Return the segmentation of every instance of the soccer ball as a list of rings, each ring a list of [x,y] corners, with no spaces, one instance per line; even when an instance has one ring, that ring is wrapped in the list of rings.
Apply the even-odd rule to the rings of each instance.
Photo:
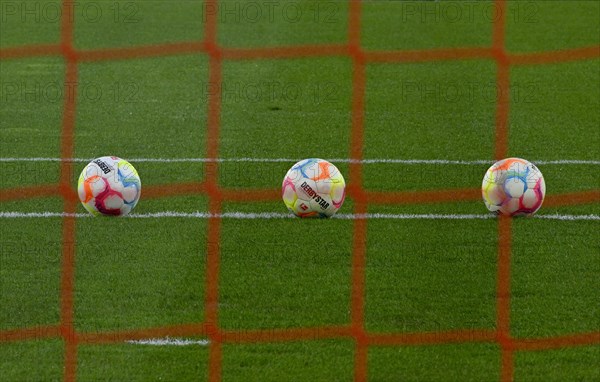
[[[531,216],[541,207],[545,194],[545,184],[543,176],[539,169],[533,164],[523,159],[517,158],[509,158],[497,162],[488,169],[484,177],[482,184],[482,194],[485,205],[491,211],[499,215],[516,216]]]
[[[84,168],[80,175],[78,182],[78,195],[84,207],[94,216],[103,215],[118,216],[127,215],[135,206],[139,199],[141,191],[141,182],[138,174],[134,167],[127,161],[114,156],[105,156],[93,160]]]
[[[285,204],[289,210],[297,216],[304,218],[309,217],[318,217],[323,218],[333,216],[343,204],[345,196],[345,182],[343,177],[339,170],[332,164],[326,160],[311,158],[313,159],[306,159],[296,163],[287,173],[284,178],[282,185],[282,197]]]

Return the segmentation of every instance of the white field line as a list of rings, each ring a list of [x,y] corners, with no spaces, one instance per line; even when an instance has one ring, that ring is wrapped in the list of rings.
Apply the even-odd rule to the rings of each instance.
[[[174,338],[167,337],[163,338],[154,338],[138,340],[129,340],[125,342],[132,344],[139,345],[162,346],[188,346],[193,345],[208,346],[210,343],[210,341],[205,339],[199,340],[184,339],[180,338]]]
[[[131,214],[122,218],[129,219],[168,218],[194,218],[205,219],[212,218],[235,219],[289,219],[296,218],[292,215],[287,213],[269,212],[249,213],[245,212],[227,212],[219,214],[212,214],[205,212],[191,212],[191,213],[171,211],[155,212],[157,213]],[[370,213],[366,214],[337,214],[332,219],[341,219],[350,220],[367,219],[412,220],[416,219],[435,220],[470,220],[493,219],[497,217],[492,214],[398,214],[376,213]],[[72,216],[79,218],[88,218],[93,216],[87,213],[81,213],[71,214],[55,212],[0,212],[0,218],[58,218]],[[540,214],[532,217],[539,219],[571,221],[580,220],[600,220],[600,215],[595,215],[591,214],[587,215],[551,214],[546,215]]]
[[[442,165],[474,165],[493,164],[494,160],[471,160],[425,159],[362,159],[362,160],[343,158],[327,159],[333,163],[351,163],[374,164],[382,163],[389,164],[418,164],[433,165],[437,164]],[[198,162],[200,163],[213,162],[223,163],[228,162],[235,162],[239,163],[244,162],[279,163],[279,162],[294,163],[300,159],[286,158],[254,158],[243,157],[239,158],[126,158],[131,163],[153,162],[162,163],[175,163]],[[63,161],[70,162],[81,162],[86,163],[95,158],[65,158],[67,159],[44,157],[32,157],[28,158],[10,157],[0,158],[0,162],[59,162]],[[562,160],[533,160],[532,162],[538,165],[562,165],[567,164],[600,165],[600,160],[588,160],[564,159]]]

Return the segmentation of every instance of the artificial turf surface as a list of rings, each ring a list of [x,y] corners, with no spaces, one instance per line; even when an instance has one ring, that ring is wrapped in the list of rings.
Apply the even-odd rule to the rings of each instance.
[[[295,158],[349,158],[351,147],[353,64],[348,56],[223,61],[221,88],[209,81],[209,57],[201,52],[168,56],[79,63],[73,156],[82,159],[114,154],[124,158],[206,158],[210,92],[221,92],[219,156],[223,158],[291,158],[290,162],[220,162],[217,183],[227,189],[276,189]],[[491,220],[374,220],[367,222],[364,326],[372,334],[496,329],[497,223]],[[243,331],[346,325],[351,323],[353,220],[224,219],[221,223],[218,314],[220,329]],[[75,244],[74,327],[80,332],[104,332],[202,322],[205,318],[205,279],[207,247],[216,240],[207,236],[207,219],[179,218],[115,219],[77,218]],[[370,63],[366,65],[363,154],[366,159],[410,159],[493,160],[495,143],[496,65],[492,58],[411,63]],[[510,332],[514,338],[547,337],[600,331],[600,222],[516,219],[512,225]],[[508,154],[534,160],[600,160],[600,58],[569,62],[511,67]],[[62,232],[61,218],[0,219],[0,330],[59,324]],[[0,158],[60,157],[63,100],[68,96],[63,59],[56,57],[1,59]],[[493,2],[371,2],[362,5],[361,43],[364,50],[408,50],[488,46],[492,43]],[[75,13],[74,44],[77,49],[90,50],[203,40],[207,11],[201,1],[80,1]],[[349,6],[344,2],[279,1],[271,13],[259,2],[260,17],[244,2],[225,1],[218,16],[217,42],[225,48],[252,48],[315,44],[346,44]],[[356,348],[352,338],[222,345],[222,378],[226,381],[352,381]],[[501,378],[501,346],[494,343],[475,343],[369,347],[367,357],[369,381],[487,381]],[[175,347],[116,343],[79,345],[76,376],[80,380],[207,380],[210,349],[201,346]],[[534,52],[600,45],[600,3],[593,1],[508,2],[505,46],[509,52]],[[477,188],[489,164],[423,164],[371,163],[363,165],[363,188],[372,191],[420,191]],[[599,344],[561,349],[515,352],[514,380],[564,381],[600,379]],[[63,379],[64,343],[59,339],[0,342],[0,376],[7,381]],[[1,49],[30,44],[51,44],[60,41],[60,23],[53,16],[57,1],[30,2],[40,17],[20,15],[25,3],[2,2]],[[600,190],[598,164],[550,164],[539,166],[545,177],[548,195]],[[60,180],[60,162],[0,161],[0,189],[55,184]],[[208,176],[204,163],[133,162],[145,186],[201,182]],[[412,205],[369,205],[368,212],[398,214],[483,214],[486,208],[480,200]],[[143,192],[135,213],[209,211],[209,196],[184,195],[145,200]],[[2,202],[0,212],[61,212],[64,207],[60,195]],[[281,201],[251,202],[224,202],[222,212],[286,212]],[[543,206],[539,214],[600,214],[600,203],[564,206]],[[336,163],[351,185],[348,163]],[[352,213],[355,200],[348,198],[341,212]],[[85,162],[74,163],[73,186]]]

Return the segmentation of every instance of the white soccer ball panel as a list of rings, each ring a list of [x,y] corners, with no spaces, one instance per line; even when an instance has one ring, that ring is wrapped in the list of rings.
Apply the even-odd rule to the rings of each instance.
[[[105,208],[110,209],[118,209],[122,208],[124,204],[123,200],[119,195],[115,194],[112,194],[108,196],[103,200]]]
[[[137,188],[133,186],[128,186],[130,187],[124,187],[122,193],[124,201],[128,203],[131,203],[135,201],[138,195],[138,193]]]
[[[514,213],[518,210],[519,210],[519,199],[517,198],[510,198],[500,207],[499,211],[500,211],[504,214],[508,215],[512,215]]]
[[[295,183],[297,181],[303,178],[303,177],[300,170],[298,170],[290,169],[287,173],[285,177],[290,179],[291,181]]]
[[[128,162],[124,161],[120,160],[122,161],[117,162],[116,166],[119,172],[125,177],[135,177],[137,176],[137,172],[133,166]]]
[[[100,194],[106,190],[106,183],[103,178],[91,178],[87,180],[87,183],[91,190],[94,197],[96,197]]]
[[[508,196],[514,198],[518,198],[524,194],[526,187],[526,185],[523,180],[517,177],[511,177],[506,179],[504,185],[504,189]]]
[[[108,181],[109,186],[112,191],[116,191],[117,192],[122,193],[124,189],[124,187],[122,183],[119,179],[118,177],[110,176],[109,177],[105,179]],[[111,174],[106,174],[109,175]]]
[[[105,175],[101,168],[95,163],[94,162],[90,162],[86,167],[82,173],[84,179],[88,179],[95,176],[102,177],[106,176]]]
[[[525,208],[532,208],[539,202],[539,198],[537,194],[534,189],[528,189],[523,195],[521,199],[521,202]]]
[[[316,191],[320,194],[326,195],[330,193],[332,186],[332,182],[329,178],[325,180],[321,180],[316,182]]]

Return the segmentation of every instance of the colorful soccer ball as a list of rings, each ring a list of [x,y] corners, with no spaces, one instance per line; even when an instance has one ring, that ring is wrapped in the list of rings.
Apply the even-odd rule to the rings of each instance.
[[[282,185],[282,197],[285,204],[289,210],[297,216],[304,218],[307,217],[331,217],[337,212],[344,202],[345,194],[345,182],[343,177],[339,170],[332,164],[325,160],[312,158],[303,160],[295,164],[287,173],[284,178]]]
[[[138,174],[134,167],[127,161],[114,156],[105,156],[93,160],[84,168],[80,175],[78,182],[78,195],[83,205],[89,212],[95,216],[101,215],[118,216],[127,215],[135,206],[140,198],[141,188],[141,182]]]
[[[482,183],[482,194],[486,207],[491,211],[500,215],[515,216],[529,216],[534,214],[542,205],[545,194],[545,184],[543,176],[539,169],[533,164],[523,159],[517,158],[508,158],[497,162],[487,170]]]

